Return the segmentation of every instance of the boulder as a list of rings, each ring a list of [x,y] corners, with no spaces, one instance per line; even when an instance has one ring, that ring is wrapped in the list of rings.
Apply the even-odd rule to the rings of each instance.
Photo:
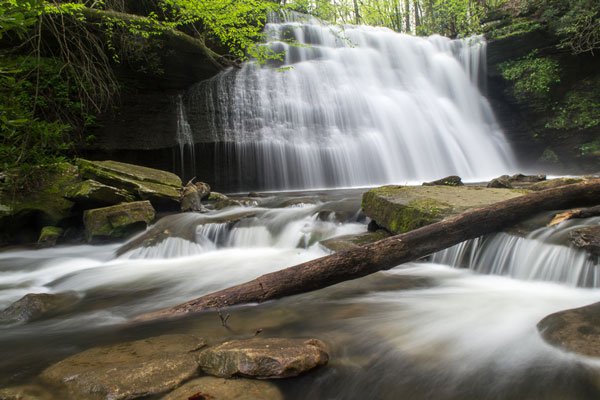
[[[84,211],[83,221],[85,227],[86,241],[91,242],[97,240],[107,240],[120,239],[130,235],[135,232],[144,229],[148,224],[154,220],[155,215],[155,211],[149,201],[137,201],[139,202],[123,203],[118,205]]]
[[[52,226],[46,226],[41,229],[40,235],[37,242],[38,246],[42,248],[55,246],[58,240],[63,236],[64,232],[63,228]]]
[[[594,225],[585,227],[577,228],[569,232],[569,237],[572,243],[575,247],[583,249],[587,251],[596,257],[600,257],[600,225]]]
[[[162,398],[162,400],[180,400],[184,399],[203,400],[229,400],[233,399],[254,400],[283,400],[284,397],[280,390],[272,383],[265,381],[249,379],[225,379],[208,376],[204,376],[188,382],[179,388]]]
[[[134,196],[126,191],[112,186],[106,185],[91,179],[89,179],[78,183],[68,188],[64,195],[65,198],[79,205],[84,209],[94,208],[119,204],[123,202],[130,202],[135,200]]]
[[[194,184],[197,190],[199,196],[201,200],[207,200],[209,197],[211,193],[211,187],[207,183],[201,182],[197,182]]]
[[[516,183],[533,183],[543,181],[547,180],[546,179],[546,175],[540,174],[534,175],[514,174],[509,178],[511,182]]]
[[[423,186],[462,186],[464,185],[460,177],[458,176],[449,176],[444,178],[437,180],[429,182],[425,182],[424,181]]]
[[[490,181],[487,186],[487,188],[501,188],[512,189],[513,187],[510,181],[510,177],[508,175],[504,175]]]
[[[67,358],[49,367],[41,373],[40,378],[49,384],[65,387],[74,399],[109,399],[113,400],[130,399],[155,395],[169,391],[196,375],[198,366],[197,361],[197,351],[205,345],[205,340],[192,335],[174,334],[119,344],[93,348]]]
[[[227,200],[228,198],[227,196],[218,192],[211,191],[207,199],[207,201],[210,201],[215,202],[223,200]]]
[[[600,302],[579,308],[561,311],[547,316],[538,323],[537,327],[541,335],[547,342],[564,350],[592,357],[600,357]]]
[[[471,186],[452,187],[448,186],[385,186],[369,190],[363,194],[362,207],[366,215],[375,221],[378,226],[382,227],[395,234],[402,233],[433,223],[440,221],[445,218],[456,215],[470,209],[484,206],[523,195],[526,191],[522,190],[486,188]]]
[[[73,291],[52,294],[48,293],[31,293],[26,295],[3,310],[0,314],[0,321],[11,323],[17,322],[24,323],[51,317],[63,313],[71,311],[80,299],[79,295]]]
[[[329,358],[324,342],[314,339],[255,338],[244,340],[233,340],[208,349],[202,352],[199,357],[199,363],[201,368],[205,373],[221,377],[244,376],[264,379],[269,378],[281,378],[292,377],[327,363]]]
[[[172,173],[156,169],[113,161],[90,161],[78,158],[77,163],[79,167],[81,176],[85,179],[91,179],[110,186],[125,190],[130,193],[143,200],[148,200],[158,209],[175,210],[179,210],[180,192],[182,185],[181,179],[176,175]]]
[[[195,212],[204,212],[206,211],[205,207],[201,204],[202,192],[199,191],[197,185],[192,183],[188,183],[183,189],[181,195],[181,212],[189,212],[187,211]]]
[[[333,252],[344,251],[366,244],[371,243],[389,237],[390,233],[381,229],[374,232],[370,232],[354,235],[347,235],[339,236],[324,240],[320,242],[320,245]]]

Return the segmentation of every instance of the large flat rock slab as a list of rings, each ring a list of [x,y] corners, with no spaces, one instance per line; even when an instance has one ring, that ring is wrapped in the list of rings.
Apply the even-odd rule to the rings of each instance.
[[[407,232],[461,213],[467,210],[486,206],[498,202],[521,196],[528,192],[521,189],[508,189],[486,188],[474,186],[384,186],[372,189],[363,194],[362,205],[364,213],[379,225],[396,234]]]
[[[73,399],[108,399],[113,400],[132,399],[164,393],[175,388],[183,382],[195,376],[198,370],[197,351],[205,345],[205,340],[192,335],[174,334],[108,346],[93,348],[72,356],[55,364],[44,370],[40,376],[42,380],[50,384],[65,387]]]
[[[250,379],[226,379],[208,376],[204,376],[188,382],[174,391],[162,398],[162,400],[182,400],[186,399],[227,400],[237,399],[242,400],[283,400],[284,396],[278,388],[273,383],[266,381]]]

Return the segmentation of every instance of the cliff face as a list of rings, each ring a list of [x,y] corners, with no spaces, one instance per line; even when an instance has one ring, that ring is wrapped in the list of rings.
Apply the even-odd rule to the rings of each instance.
[[[564,173],[591,173],[600,171],[600,122],[600,110],[592,106],[596,102],[600,102],[600,56],[589,54],[572,55],[568,50],[558,48],[559,39],[545,27],[541,26],[536,29],[496,39],[491,38],[488,43],[488,97],[499,121],[524,167],[536,165],[547,172]],[[512,81],[505,77],[506,66],[526,59],[535,60],[543,59],[556,66],[557,80],[549,84],[548,91],[540,95],[518,93],[518,80]],[[539,71],[528,71],[525,67],[522,79],[528,79]]]

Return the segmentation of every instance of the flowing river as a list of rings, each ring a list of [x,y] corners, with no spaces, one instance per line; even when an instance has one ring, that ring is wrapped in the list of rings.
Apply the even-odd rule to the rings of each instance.
[[[592,384],[590,370],[598,367],[594,361],[561,351],[545,343],[537,333],[536,322],[554,311],[591,304],[600,298],[599,280],[588,269],[597,269],[581,251],[567,247],[559,238],[578,225],[599,223],[598,218],[569,222],[556,228],[541,228],[523,238],[501,233],[477,243],[467,243],[434,255],[430,260],[402,265],[388,271],[318,291],[259,305],[253,305],[231,309],[227,329],[214,311],[182,320],[132,326],[128,320],[150,310],[169,306],[285,267],[328,254],[319,241],[339,235],[366,232],[366,221],[359,211],[360,189],[280,194],[255,198],[256,205],[232,208],[203,215],[189,213],[171,217],[173,227],[196,226],[192,240],[170,238],[154,247],[131,250],[118,257],[114,255],[120,245],[58,247],[45,250],[16,250],[0,253],[0,307],[5,307],[27,293],[76,291],[82,299],[72,311],[52,318],[27,324],[0,327],[0,372],[2,386],[35,380],[35,375],[50,364],[88,347],[167,333],[194,333],[217,343],[228,338],[249,338],[260,328],[262,337],[318,337],[331,347],[331,363],[326,367],[298,378],[276,382],[288,399],[349,399],[366,398],[389,399],[592,399],[600,394]],[[222,222],[244,212],[247,217],[231,225]]]

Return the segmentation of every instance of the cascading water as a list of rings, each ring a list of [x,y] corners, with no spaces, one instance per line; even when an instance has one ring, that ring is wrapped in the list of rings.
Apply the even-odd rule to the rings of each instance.
[[[283,22],[271,22],[265,27],[271,48],[285,53],[282,63],[271,62],[269,67],[247,62],[239,69],[231,69],[190,89],[185,96],[190,124],[200,141],[216,144],[216,163],[229,179],[239,178],[235,189],[283,189],[362,186],[432,179],[456,173],[466,179],[480,179],[499,175],[512,169],[514,161],[510,150],[487,102],[477,88],[485,62],[485,41],[481,38],[452,40],[438,36],[423,38],[400,34],[381,28],[349,26],[343,29],[296,16]]]
[[[177,125],[176,140],[178,144],[179,158],[179,168],[175,168],[179,170],[180,176],[186,178],[188,173],[187,166],[193,172],[196,163],[194,141],[193,134],[190,125],[187,120],[185,105],[183,101],[182,95],[178,95],[176,103],[177,115]]]
[[[540,228],[523,237],[501,233],[464,242],[432,255],[432,262],[470,269],[483,274],[507,275],[522,280],[534,280],[558,282],[581,287],[600,287],[600,264],[598,258],[592,256],[586,252],[568,245],[569,232],[584,226],[591,226],[600,224],[600,218],[593,218],[583,221],[580,220],[566,221],[557,226]]]

